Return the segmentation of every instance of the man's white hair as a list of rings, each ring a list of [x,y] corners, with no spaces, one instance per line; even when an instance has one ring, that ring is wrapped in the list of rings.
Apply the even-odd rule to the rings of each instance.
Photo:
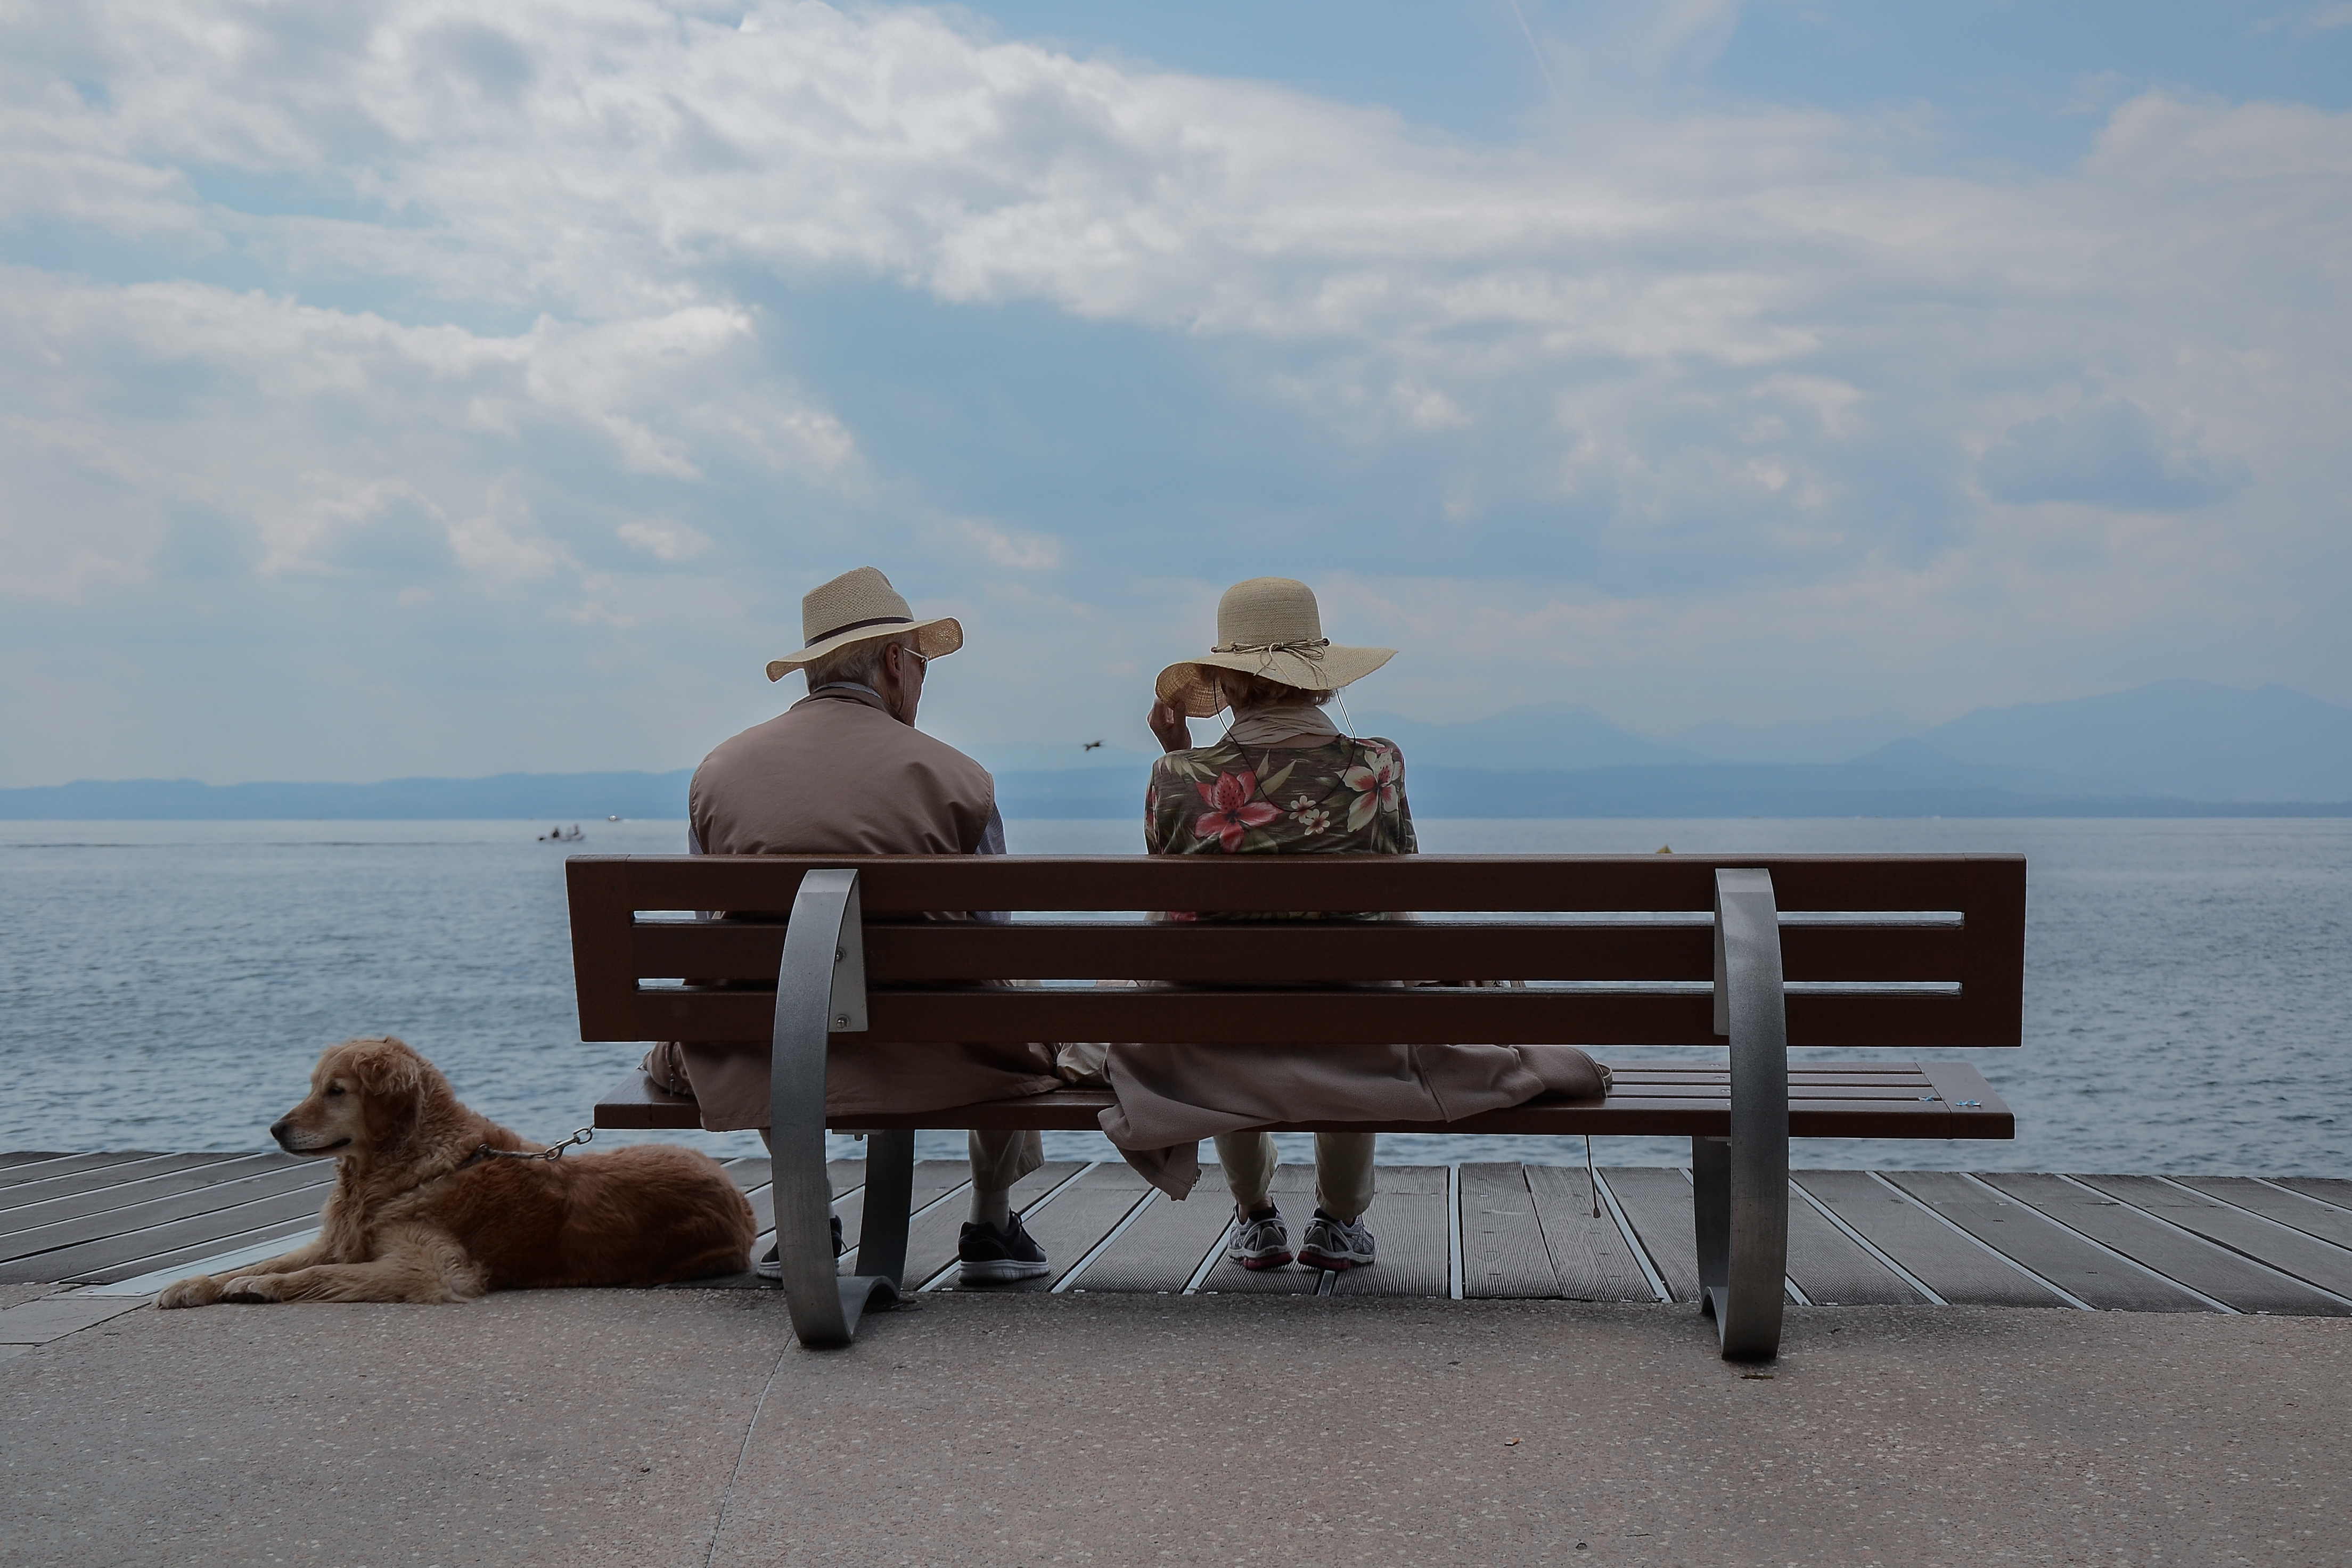
[[[862,640],[846,645],[805,667],[808,687],[813,692],[826,685],[845,684],[864,685],[878,691],[885,652],[890,645],[908,646],[903,635]]]

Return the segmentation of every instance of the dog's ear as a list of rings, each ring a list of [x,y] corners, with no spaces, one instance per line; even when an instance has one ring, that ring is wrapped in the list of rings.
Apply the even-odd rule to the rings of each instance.
[[[389,1036],[352,1040],[344,1048],[349,1052],[344,1063],[367,1097],[378,1099],[414,1100],[421,1091],[427,1069],[422,1058],[403,1041]]]

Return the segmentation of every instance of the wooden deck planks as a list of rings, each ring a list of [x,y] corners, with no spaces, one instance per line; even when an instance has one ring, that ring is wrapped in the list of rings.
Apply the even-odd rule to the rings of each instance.
[[[754,1260],[766,1249],[761,1242],[773,1228],[773,1206],[772,1178],[772,1161],[764,1157],[741,1157],[723,1161],[721,1165],[736,1186],[744,1193],[752,1208],[755,1232]]]
[[[1362,1218],[1376,1239],[1378,1261],[1370,1267],[1339,1272],[1330,1291],[1334,1296],[1448,1297],[1451,1291],[1451,1243],[1448,1167],[1435,1166],[1381,1166],[1377,1171],[1373,1202]],[[1294,1245],[1302,1238],[1304,1218],[1294,1222]],[[1299,1269],[1312,1278],[1320,1270]]]
[[[118,1183],[41,1199],[27,1196],[26,1201],[0,1208],[0,1244],[7,1238],[56,1222],[128,1208],[132,1206],[200,1189],[233,1176],[309,1164],[291,1156],[254,1155],[186,1164],[151,1171],[144,1166],[125,1168],[132,1172]]]
[[[2062,1308],[2068,1303],[2014,1264],[1954,1231],[1932,1211],[1863,1171],[1820,1170],[1793,1173],[1798,1185],[1950,1304]]]
[[[841,1220],[845,1242],[853,1251],[858,1244],[864,1201],[865,1162],[845,1160],[828,1163],[828,1177],[835,1195],[833,1212]],[[761,1227],[763,1232],[772,1227],[772,1187],[754,1196],[755,1212],[759,1209],[761,1197],[767,1198],[768,1215]]]
[[[1561,1293],[1524,1167],[1517,1162],[1465,1164],[1460,1168],[1460,1216],[1465,1296],[1471,1299],[1549,1299]]]
[[[1691,1183],[1681,1170],[1672,1167],[1629,1167],[1601,1170],[1601,1181],[1616,1197],[1639,1242],[1676,1301],[1696,1301],[1698,1289]]]
[[[1816,1209],[1792,1194],[1789,1207],[1787,1274],[1811,1304],[1834,1306],[1923,1304],[1927,1300],[1891,1270],[1835,1227]]]
[[[969,1180],[969,1166],[964,1160],[929,1160],[917,1162],[912,1176],[909,1212],[917,1214],[952,1192],[961,1199]],[[842,1162],[855,1166],[859,1188],[848,1197],[835,1197],[835,1211],[842,1216],[846,1250],[838,1262],[841,1273],[856,1273],[865,1197],[863,1162]],[[942,1205],[943,1208],[953,1209],[958,1227],[969,1210],[966,1201]],[[847,1177],[847,1173],[832,1176],[836,1194],[843,1192]],[[917,1228],[926,1223],[927,1218],[914,1221]],[[921,1280],[912,1280],[909,1290],[919,1284]],[[910,1249],[915,1236],[910,1228]]]
[[[975,1290],[994,1293],[1048,1292],[1137,1206],[1150,1189],[1140,1175],[1124,1164],[1105,1163],[1085,1172],[1076,1182],[1056,1193],[1044,1207],[1024,1218],[1024,1227],[1045,1252],[1052,1265],[1050,1272],[1031,1280],[997,1285],[961,1286],[951,1278],[941,1290]]]
[[[1790,1279],[1820,1305],[1919,1302],[1904,1272],[1956,1305],[2063,1305],[2053,1287],[2103,1310],[2210,1311],[2200,1294],[2242,1312],[2352,1316],[2352,1184],[2330,1180],[1903,1172],[1801,1171],[1790,1218]],[[0,1279],[103,1282],[174,1268],[260,1241],[296,1238],[313,1223],[333,1166],[272,1154],[172,1155],[137,1152],[0,1160]],[[1463,1294],[1486,1299],[1654,1300],[1638,1258],[1609,1209],[1596,1222],[1582,1169],[1488,1162],[1458,1166],[1456,1204],[1444,1166],[1382,1166],[1368,1221],[1380,1238],[1380,1264],[1328,1278],[1332,1294],[1441,1297],[1450,1292],[1449,1216],[1460,1242]],[[1189,1203],[1156,1195],[1127,1166],[1055,1162],[1019,1184],[1013,1198],[1055,1267],[1043,1279],[1000,1290],[1178,1292],[1213,1258],[1202,1289],[1224,1293],[1309,1295],[1326,1278],[1302,1267],[1251,1272],[1216,1257],[1231,1208],[1213,1166]],[[1631,1232],[1678,1301],[1696,1295],[1688,1176],[1677,1168],[1603,1171]],[[961,1159],[919,1163],[914,1206],[946,1198],[912,1227],[909,1282],[950,1289],[968,1169]],[[1280,1166],[1274,1184],[1297,1243],[1313,1209],[1313,1166]],[[862,1217],[864,1161],[832,1161],[827,1168],[851,1241]],[[769,1160],[725,1162],[765,1231],[772,1213]]]
[[[2308,1315],[2352,1315],[2352,1251],[2246,1212],[2204,1194],[2189,1191],[2153,1176],[2087,1176],[2076,1178],[2108,1196],[2187,1230],[2230,1251],[2347,1300],[2312,1307]],[[2276,1304],[2252,1310],[2279,1312]]]
[[[2167,1226],[2114,1198],[2055,1175],[1996,1172],[1982,1177],[1988,1184],[2176,1283],[2244,1312],[2284,1312],[2309,1315],[2337,1315],[2346,1310],[2311,1288],[2253,1267],[2211,1243]]]
[[[2315,1177],[2282,1177],[2273,1179],[2281,1186],[2336,1207],[2352,1211],[2352,1180]]]
[[[905,1285],[910,1291],[923,1288],[956,1262],[961,1225],[969,1219],[969,1208],[963,1201],[950,1201],[915,1220],[910,1228]],[[1015,1213],[1023,1212],[1086,1167],[1080,1162],[1048,1162],[1013,1185],[1009,1197]],[[955,1184],[946,1187],[931,1186],[934,1196],[969,1183],[969,1167],[964,1161],[940,1162],[918,1162],[917,1179],[919,1189],[924,1185],[924,1167],[943,1165],[953,1166]],[[952,1274],[943,1283],[953,1284]]]
[[[912,1175],[910,1211],[916,1215],[909,1230],[907,1289],[918,1288],[925,1278],[915,1271],[919,1243],[926,1259],[937,1255],[937,1237],[943,1227],[948,1257],[952,1258],[961,1222],[968,1217],[964,1193],[969,1185],[969,1165],[964,1159],[917,1161]],[[849,1247],[838,1264],[843,1274],[856,1272],[859,1237],[845,1215],[845,1239]],[[958,1201],[940,1203],[940,1199],[955,1194]],[[937,1202],[940,1207],[927,1215],[921,1212]],[[863,1203],[861,1195],[858,1211],[862,1224]]]
[[[1789,1223],[1789,1275],[1815,1304],[1915,1304],[1925,1301],[1896,1275],[1801,1200],[1792,1202]],[[1692,1186],[1680,1169],[1612,1169],[1603,1175],[1646,1252],[1677,1301],[1695,1301],[1698,1293]]]
[[[171,1268],[183,1267],[222,1253],[280,1239],[289,1249],[316,1230],[316,1204],[306,1209],[288,1205],[267,1216],[241,1210],[223,1212],[255,1221],[248,1229],[229,1230],[194,1222],[172,1228],[171,1243],[165,1250],[140,1253],[110,1260],[79,1260],[71,1264],[63,1282],[79,1285],[104,1284]],[[26,1262],[45,1265],[68,1254],[51,1254]],[[0,1270],[0,1283],[12,1280],[14,1265]]]
[[[1559,1296],[1571,1300],[1652,1302],[1658,1299],[1612,1216],[1604,1206],[1597,1218],[1593,1215],[1593,1191],[1583,1169],[1532,1166],[1524,1167],[1524,1175],[1545,1239]]]
[[[102,1238],[0,1266],[0,1281],[38,1279],[101,1283],[161,1268],[175,1256],[199,1257],[262,1238],[278,1227],[291,1230],[314,1227],[326,1196],[326,1183],[259,1198],[128,1233]]]
[[[2251,1177],[2213,1177],[2186,1176],[2174,1179],[2197,1190],[2277,1221],[2304,1233],[2343,1247],[2352,1248],[2352,1212]]]
[[[0,1201],[16,1201],[6,1193],[9,1187],[53,1178],[57,1176],[142,1159],[167,1157],[156,1151],[130,1151],[105,1153],[62,1154],[47,1151],[32,1151],[25,1160],[0,1171]]]
[[[1319,1272],[1294,1265],[1276,1269],[1250,1270],[1222,1256],[1200,1287],[1202,1293],[1236,1294],[1311,1294],[1318,1289]],[[1294,1250],[1301,1238],[1305,1222],[1311,1216],[1315,1202],[1314,1166],[1310,1164],[1277,1166],[1270,1184],[1270,1197],[1282,1210]],[[1229,1215],[1232,1207],[1229,1192],[1223,1206]]]
[[[1233,1208],[1219,1166],[1203,1165],[1200,1180],[1188,1198],[1178,1202],[1163,1194],[1155,1197],[1129,1228],[1069,1284],[1071,1291],[1174,1294],[1181,1291],[1213,1249],[1222,1246]]]
[[[167,1224],[245,1207],[287,1194],[306,1194],[313,1216],[323,1205],[336,1174],[331,1161],[289,1161],[251,1167],[240,1161],[221,1167],[223,1180],[108,1209],[57,1220],[0,1238],[0,1260],[25,1260],[118,1238],[141,1234]],[[129,1194],[141,1189],[133,1186],[111,1190]]]
[[[144,1174],[221,1162],[240,1157],[232,1154],[168,1154],[149,1152],[76,1155],[30,1167],[18,1182],[0,1181],[0,1202],[11,1207],[113,1186]]]
[[[2054,1285],[2096,1309],[2157,1312],[2204,1312],[2211,1309],[2186,1291],[2113,1256],[2058,1225],[2028,1204],[1955,1172],[1885,1172],[1886,1179],[1964,1229]]]

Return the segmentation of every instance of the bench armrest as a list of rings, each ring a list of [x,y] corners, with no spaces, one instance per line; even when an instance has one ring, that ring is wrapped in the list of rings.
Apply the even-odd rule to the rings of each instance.
[[[823,868],[804,873],[793,905],[779,967],[772,1041],[770,1139],[778,1248],[787,1303],[796,1336],[809,1349],[849,1344],[862,1313],[877,1300],[886,1306],[897,1301],[904,1262],[913,1141],[911,1133],[886,1136],[869,1150],[869,1187],[856,1275],[844,1279],[837,1272],[831,1237],[832,1190],[825,1162],[825,1097],[828,1036],[834,1032],[863,1032],[867,1023],[858,872]]]
[[[1782,1324],[1788,1227],[1789,1116],[1785,991],[1778,912],[1769,870],[1725,868],[1717,870],[1714,1011],[1716,1032],[1728,1037],[1730,1112],[1728,1139],[1694,1138],[1695,1219],[1703,1301],[1717,1320],[1723,1354],[1728,1359],[1769,1359],[1777,1353]]]

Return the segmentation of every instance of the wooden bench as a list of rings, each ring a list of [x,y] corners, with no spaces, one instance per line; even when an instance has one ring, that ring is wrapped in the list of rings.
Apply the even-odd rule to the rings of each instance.
[[[844,1031],[908,1042],[1028,1040],[1570,1043],[1595,1049],[1612,1064],[1614,1089],[1601,1101],[1543,1101],[1434,1125],[1293,1123],[1272,1130],[1689,1135],[1702,1297],[1727,1358],[1770,1358],[1779,1345],[1786,1262],[1789,1137],[2011,1138],[2013,1117],[1974,1069],[1959,1062],[1788,1061],[1790,1046],[1892,1051],[2021,1043],[2025,863],[2017,856],[1328,857],[572,857],[567,871],[582,1038],[585,1040],[772,1041],[774,1211],[792,1321],[805,1345],[845,1344],[869,1303],[895,1300],[903,1269],[916,1128],[1095,1129],[1107,1092],[1075,1089],[904,1117],[858,1116],[870,1139],[857,1275],[837,1276],[830,1239],[824,1100],[826,1037]],[[662,1092],[637,1073],[595,1107],[599,1127],[698,1127],[694,1102]],[[1301,910],[1417,913],[1415,921],[1144,922],[1134,911],[1184,910],[1244,915]],[[1625,1047],[1723,1048],[1728,1057],[1647,1064]],[[1349,982],[1427,978],[1524,981],[1509,988],[1448,984],[1373,989]],[[924,921],[923,911],[1008,911],[1011,921]],[[1094,987],[1101,979],[1214,983],[1198,990]]]

